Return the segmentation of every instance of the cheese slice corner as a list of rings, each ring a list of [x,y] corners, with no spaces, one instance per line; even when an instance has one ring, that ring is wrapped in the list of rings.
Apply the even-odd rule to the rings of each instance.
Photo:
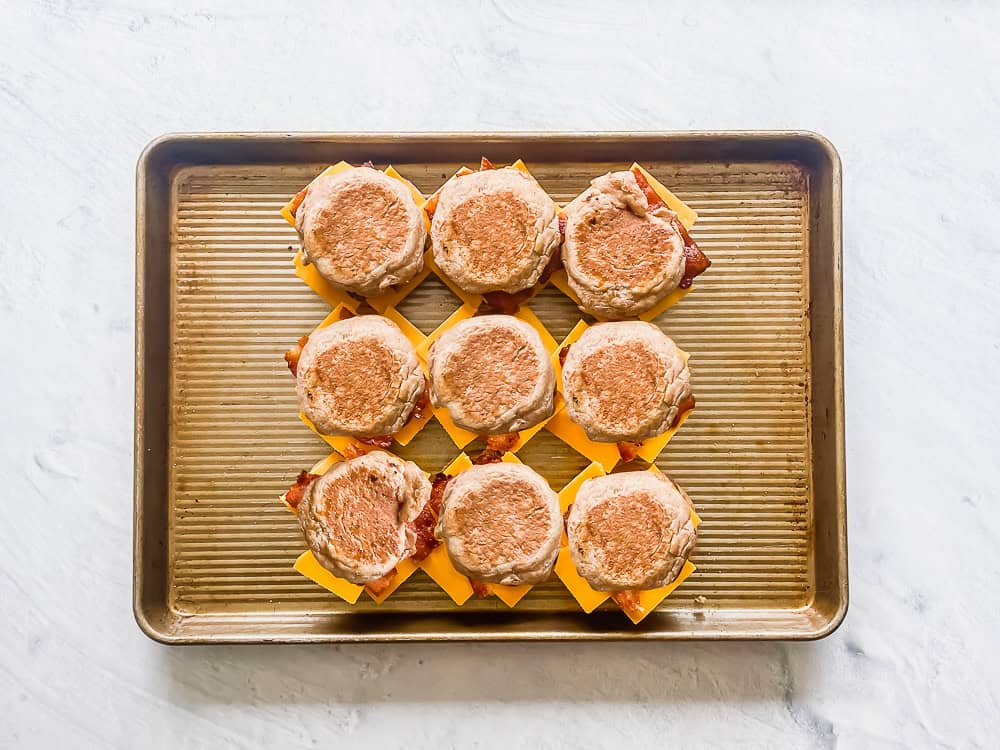
[[[320,565],[310,550],[299,556],[294,565],[294,569],[301,574],[351,604],[355,604],[363,591],[364,587],[352,583],[334,575]]]
[[[647,322],[651,322],[661,314],[678,303],[693,290],[693,285],[686,288],[677,288],[660,302],[650,309],[639,315],[639,319]]]
[[[419,567],[453,600],[456,605],[461,606],[473,595],[473,590],[468,578],[457,571],[452,564],[443,543],[437,546],[424,560],[419,563]]]
[[[511,586],[496,584],[489,584],[490,592],[510,608],[514,608],[525,595],[533,588],[533,584],[524,584],[517,586]]]
[[[418,568],[411,559],[407,558],[400,561],[396,566],[396,572],[389,585],[383,592],[378,595],[373,594],[369,589],[365,589],[369,596],[376,604],[380,605],[406,581]]]
[[[589,439],[586,435],[585,431],[570,418],[566,409],[562,408],[558,410],[548,422],[545,427],[579,453],[592,461],[600,464],[606,472],[610,472],[620,460],[620,454],[616,443],[600,443]]]
[[[663,433],[643,441],[637,451],[637,455],[642,458],[648,463],[652,464],[668,443],[679,430],[694,410],[693,408],[682,413],[672,427]]]
[[[515,317],[530,325],[539,335],[547,352],[550,354],[554,353],[559,345],[548,330],[534,312],[529,307],[521,305],[514,317]]]
[[[684,566],[676,579],[666,586],[639,592],[639,610],[635,612],[624,612],[634,624],[638,624],[661,604],[663,600],[681,585],[697,568],[690,561],[686,561]]]
[[[606,601],[610,597],[610,593],[595,591],[578,573],[572,560],[568,547],[563,546],[560,550],[554,569],[555,573],[579,604],[585,613],[589,614]]]
[[[357,311],[361,301],[354,298],[346,292],[330,285],[318,272],[313,264],[306,264],[302,252],[298,251],[294,257],[295,275],[299,278],[312,290],[332,307],[342,304],[353,312]]]

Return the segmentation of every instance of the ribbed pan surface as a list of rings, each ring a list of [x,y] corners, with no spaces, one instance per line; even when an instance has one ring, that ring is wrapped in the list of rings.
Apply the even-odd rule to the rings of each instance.
[[[291,621],[316,613],[347,611],[348,606],[292,570],[292,561],[305,548],[296,522],[277,499],[296,473],[326,455],[325,444],[298,421],[293,381],[281,357],[285,350],[324,317],[329,308],[293,275],[291,261],[298,238],[277,213],[280,207],[324,166],[187,167],[174,177],[170,220],[173,282],[170,382],[171,416],[168,492],[168,605],[181,614],[287,614]],[[693,236],[714,263],[689,296],[655,321],[690,354],[697,409],[657,462],[690,493],[703,520],[694,558],[698,571],[662,605],[664,609],[739,608],[790,609],[805,605],[811,597],[808,275],[808,182],[796,166],[775,163],[684,166],[647,162],[646,167],[700,213]],[[559,489],[587,462],[544,430],[519,455]],[[528,164],[543,186],[562,204],[586,187],[590,178],[626,164],[582,163]],[[433,276],[400,305],[400,311],[427,333],[459,304]],[[454,609],[446,595],[419,571],[380,608],[384,611]],[[431,472],[440,469],[458,452],[434,421],[402,454]],[[558,340],[581,317],[572,303],[551,286],[530,304]],[[557,579],[530,592],[517,610],[580,611]],[[457,169],[457,164],[400,165],[400,170],[427,194]],[[505,607],[493,598],[469,602],[462,611]],[[359,608],[375,607],[363,596]]]

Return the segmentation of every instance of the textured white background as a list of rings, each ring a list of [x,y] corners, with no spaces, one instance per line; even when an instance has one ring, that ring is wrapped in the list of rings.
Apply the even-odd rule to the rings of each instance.
[[[0,747],[232,747],[241,746],[574,747],[604,744],[777,747],[996,747],[1000,670],[999,507],[1000,246],[995,235],[1000,206],[1000,13],[995,3],[875,2],[809,10],[806,3],[491,3],[224,3],[0,0],[0,333],[2,337],[0,463],[5,490],[0,510]],[[619,129],[797,128],[818,130],[837,144],[844,161],[848,461],[852,604],[845,626],[819,644],[593,645],[454,645],[167,649],[142,637],[130,613],[134,166],[143,144],[165,131]]]

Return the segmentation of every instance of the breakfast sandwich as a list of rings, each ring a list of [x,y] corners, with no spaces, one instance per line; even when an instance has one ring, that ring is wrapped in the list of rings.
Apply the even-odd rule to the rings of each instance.
[[[447,483],[443,496],[436,536],[443,539],[453,566],[472,581],[512,586],[540,583],[549,577],[559,551],[562,521],[557,495],[544,479],[532,469],[522,464],[501,462],[471,466]]]
[[[552,414],[555,379],[548,348],[535,327],[519,317],[508,315],[482,315],[462,319],[442,332],[431,344],[428,352],[431,398],[435,406],[444,409],[453,423],[473,435],[497,435],[513,433],[539,425]]]
[[[651,463],[696,405],[691,390],[688,356],[655,325],[640,321],[623,321],[577,326],[560,348],[554,365],[560,373],[561,410],[547,427],[582,453],[610,470],[619,459],[629,461],[638,456]]]
[[[430,416],[426,378],[411,340],[387,317],[372,315],[354,316],[343,308],[337,308],[327,321],[302,340],[285,358],[296,379],[296,389],[303,420],[325,438],[350,436],[370,445],[388,447],[395,438],[405,443]],[[337,450],[344,451],[345,441],[329,441]]]
[[[562,248],[562,261],[569,290],[584,311],[602,320],[617,320],[636,317],[660,306],[673,293],[690,287],[693,278],[707,269],[710,263],[691,238],[682,218],[693,222],[696,215],[663,188],[655,189],[644,169],[635,164],[631,170],[610,173],[594,179],[589,188],[563,208],[564,234]],[[665,197],[673,199],[675,209],[670,208]]]
[[[285,503],[295,512],[309,549],[296,563],[296,569],[353,604],[364,589],[380,604],[416,567],[409,559],[417,550],[417,532],[415,526],[431,495],[431,483],[417,465],[382,451],[374,451],[343,461],[335,453],[312,472],[304,472],[284,496]]]
[[[418,546],[418,555],[423,554],[419,566],[460,606],[474,595],[480,599],[493,596],[512,608],[538,583],[549,575],[559,550],[562,512],[557,498],[542,477],[521,463],[512,452],[501,454],[488,448],[473,459],[463,453],[432,478],[432,494],[424,514],[434,517],[433,538]],[[427,524],[419,532],[426,538]]]
[[[646,616],[694,570],[689,558],[696,544],[699,520],[689,497],[659,470],[652,469],[586,477],[569,491],[560,494],[561,505],[568,508],[565,543],[555,570],[588,613],[611,597],[636,624]]]
[[[504,310],[511,299],[503,296],[526,292],[542,281],[558,251],[560,236],[557,206],[521,163],[497,169],[484,158],[480,171],[461,170],[428,200],[427,211],[432,217],[430,234],[434,263],[446,278],[466,292],[485,295],[489,304]],[[521,298],[512,302],[514,310]]]
[[[300,237],[301,250],[296,259],[297,273],[331,304],[350,301],[349,295],[377,299],[407,285],[421,274],[427,234],[427,218],[423,210],[423,196],[391,167],[382,172],[368,164],[358,167],[341,162],[319,175],[283,209],[282,214],[294,226]],[[313,278],[308,269],[314,269],[319,278]],[[384,307],[375,302],[376,309]]]

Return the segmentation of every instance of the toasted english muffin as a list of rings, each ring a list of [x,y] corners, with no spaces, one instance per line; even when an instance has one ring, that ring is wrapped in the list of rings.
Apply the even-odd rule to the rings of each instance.
[[[426,234],[424,215],[408,188],[398,180],[370,167],[356,167],[336,174],[320,176],[308,186],[305,197],[296,211],[295,222],[300,238],[305,262],[314,264],[319,274],[333,286],[363,296],[374,296],[393,286],[408,283],[422,268]]]
[[[531,176],[511,167],[488,169],[451,178],[439,192],[430,233],[435,263],[456,285],[469,292],[478,294],[497,291],[514,292],[529,288],[538,282],[547,264],[558,248],[560,237],[555,206],[547,194]]]
[[[491,435],[515,432],[541,422],[552,414],[555,379],[549,355],[537,331],[525,322],[508,315],[483,315],[462,321],[444,332],[431,346],[428,359],[432,400],[435,406],[446,408],[453,421],[460,427],[479,434]]]
[[[401,560],[411,555],[415,547],[415,533],[409,525],[420,513],[430,496],[430,482],[417,465],[381,451],[375,451],[336,464],[307,487],[297,509],[297,516],[308,546],[321,565],[332,573],[358,585],[374,581],[389,573]]]
[[[569,285],[578,296],[585,311],[601,319],[620,319],[634,317],[656,305],[680,285],[685,269],[684,239],[674,223],[675,216],[665,205],[649,210],[649,202],[631,170],[606,174],[591,181],[591,186],[564,208],[565,226],[562,255]]]
[[[448,482],[444,492],[437,530],[438,537],[444,540],[450,558],[455,568],[474,580],[514,586],[529,583],[539,583],[549,576],[558,554],[562,525],[562,519],[557,496],[542,477],[525,465],[502,462],[471,467]]]
[[[602,442],[638,442],[663,433],[674,424],[682,412],[693,406],[689,370],[683,354],[673,341],[652,324],[638,321],[599,323],[587,329],[579,339],[569,347],[562,369],[563,388],[568,416],[583,429],[591,440]]]
[[[696,544],[697,533],[692,516],[693,505],[687,495],[662,473],[650,471],[632,471],[589,479],[581,485],[568,516],[566,526],[571,557],[578,572],[596,591],[646,590],[667,585],[678,576]]]
[[[367,437],[395,434],[404,426],[425,387],[425,379],[412,344],[392,321],[377,315],[361,315],[336,322],[311,334],[302,349],[296,369],[296,388],[301,410],[322,434]]]

